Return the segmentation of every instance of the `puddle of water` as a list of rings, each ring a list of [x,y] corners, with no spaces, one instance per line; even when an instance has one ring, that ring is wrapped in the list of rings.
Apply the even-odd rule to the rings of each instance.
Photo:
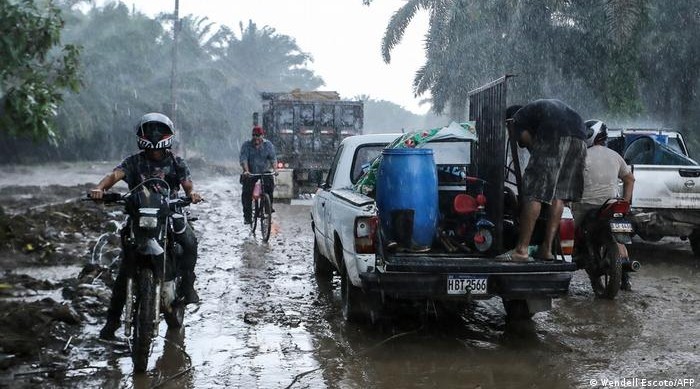
[[[57,265],[55,266],[29,267],[21,267],[12,269],[11,273],[18,274],[24,274],[38,280],[46,280],[54,283],[70,278],[76,278],[82,269],[82,266],[74,265]]]

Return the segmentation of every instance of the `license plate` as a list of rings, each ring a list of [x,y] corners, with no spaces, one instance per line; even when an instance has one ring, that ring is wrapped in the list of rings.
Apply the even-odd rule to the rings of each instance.
[[[470,294],[473,295],[488,295],[488,278],[485,276],[459,275],[448,275],[447,282],[447,294],[452,295]]]
[[[632,233],[633,231],[632,224],[629,222],[611,222],[610,224],[610,228],[612,233]]]

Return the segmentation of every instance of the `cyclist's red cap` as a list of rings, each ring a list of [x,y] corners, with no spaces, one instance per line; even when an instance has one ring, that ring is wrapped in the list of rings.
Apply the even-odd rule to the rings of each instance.
[[[264,135],[265,133],[262,127],[258,126],[254,126],[256,127],[253,127],[252,132],[253,135]]]

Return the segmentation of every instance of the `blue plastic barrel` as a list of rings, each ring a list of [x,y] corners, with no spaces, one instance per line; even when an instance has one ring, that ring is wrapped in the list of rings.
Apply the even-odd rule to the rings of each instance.
[[[382,231],[387,241],[392,241],[405,248],[423,250],[429,248],[432,244],[435,234],[439,211],[438,202],[437,173],[432,149],[400,148],[398,149],[386,149],[382,151],[383,158],[378,171],[376,187],[376,200]]]

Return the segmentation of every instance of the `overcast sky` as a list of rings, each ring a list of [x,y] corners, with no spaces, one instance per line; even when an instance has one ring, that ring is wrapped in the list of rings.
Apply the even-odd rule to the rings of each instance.
[[[427,96],[414,99],[411,85],[415,72],[425,61],[423,46],[424,36],[427,30],[427,13],[421,10],[407,30],[402,42],[392,53],[392,61],[388,65],[383,62],[381,56],[381,42],[387,23],[395,11],[404,4],[406,0],[374,0],[370,6],[364,6],[361,0],[180,0],[180,16],[190,15],[204,16],[217,23],[227,25],[237,32],[239,23],[251,20],[261,27],[265,25],[275,28],[278,33],[294,37],[299,47],[313,56],[314,61],[310,66],[327,84],[320,89],[337,91],[344,97],[352,97],[363,93],[374,99],[388,100],[416,113],[426,113],[429,108],[428,104],[419,105],[419,101]],[[126,4],[135,6],[138,10],[152,16],[162,12],[173,12],[175,0],[123,0]],[[108,0],[97,0],[99,6]]]

